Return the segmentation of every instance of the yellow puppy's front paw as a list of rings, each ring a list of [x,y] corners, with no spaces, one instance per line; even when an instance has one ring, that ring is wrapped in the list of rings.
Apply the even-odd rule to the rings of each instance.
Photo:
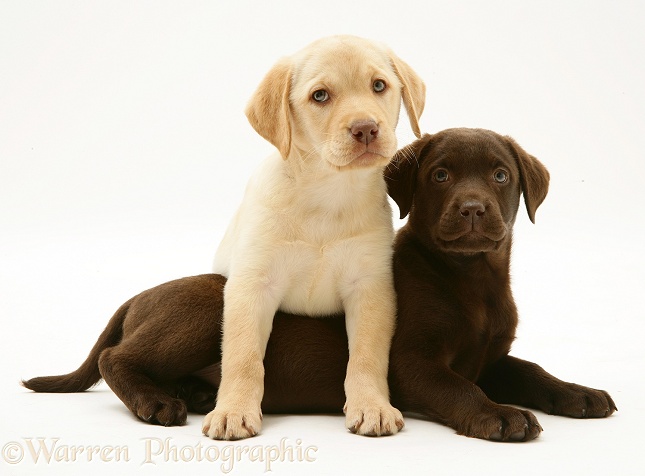
[[[262,415],[260,411],[220,410],[217,407],[205,416],[202,429],[203,434],[213,439],[222,440],[237,440],[251,437],[256,435],[260,432],[262,424]]]
[[[395,434],[403,428],[404,424],[404,420],[400,411],[392,406],[388,403],[367,405],[361,407],[354,405],[346,404],[344,409],[346,416],[346,427],[353,433],[368,436],[385,436]]]

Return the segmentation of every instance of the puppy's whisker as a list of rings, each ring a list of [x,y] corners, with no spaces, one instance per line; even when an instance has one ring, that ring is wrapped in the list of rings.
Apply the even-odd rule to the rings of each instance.
[[[414,149],[410,143],[409,145],[405,146],[400,152],[408,162],[412,161],[414,159],[418,168],[419,164],[418,158]]]

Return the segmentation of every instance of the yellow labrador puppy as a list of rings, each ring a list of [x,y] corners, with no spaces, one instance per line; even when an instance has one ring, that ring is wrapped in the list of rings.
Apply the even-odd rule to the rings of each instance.
[[[228,277],[225,294],[222,352],[222,376],[215,409],[204,418],[203,433],[214,439],[239,439],[256,435],[261,429],[264,367],[263,359],[275,312],[279,310],[320,317],[345,311],[350,355],[345,383],[346,397],[346,426],[353,432],[366,435],[392,435],[403,427],[402,414],[389,403],[387,373],[390,343],[395,321],[395,300],[391,269],[393,228],[382,171],[398,148],[395,133],[402,99],[414,131],[419,136],[418,119],[424,107],[425,86],[417,74],[386,47],[350,35],[320,39],[296,54],[278,62],[263,79],[245,111],[253,128],[279,150],[267,159],[251,179],[241,205],[216,254],[214,271]]]

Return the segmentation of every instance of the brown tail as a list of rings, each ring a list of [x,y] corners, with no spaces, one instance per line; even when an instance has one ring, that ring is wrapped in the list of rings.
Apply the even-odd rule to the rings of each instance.
[[[132,301],[131,299],[120,307],[109,321],[106,327],[99,337],[86,359],[76,371],[65,375],[38,377],[22,382],[23,386],[36,392],[59,393],[72,393],[84,391],[96,384],[101,378],[98,366],[99,357],[102,351],[119,343],[122,337],[122,326]]]

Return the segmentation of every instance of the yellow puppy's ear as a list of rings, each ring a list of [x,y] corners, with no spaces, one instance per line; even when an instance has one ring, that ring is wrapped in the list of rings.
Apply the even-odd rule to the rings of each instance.
[[[263,79],[247,105],[245,113],[250,123],[256,132],[276,147],[284,159],[288,157],[291,146],[291,115],[289,98],[291,81],[291,65],[289,59],[283,59],[273,66]]]
[[[420,127],[418,121],[424,109],[426,88],[424,82],[410,66],[391,52],[389,52],[391,62],[395,72],[402,84],[402,99],[407,112],[411,127],[417,138],[421,137]]]

